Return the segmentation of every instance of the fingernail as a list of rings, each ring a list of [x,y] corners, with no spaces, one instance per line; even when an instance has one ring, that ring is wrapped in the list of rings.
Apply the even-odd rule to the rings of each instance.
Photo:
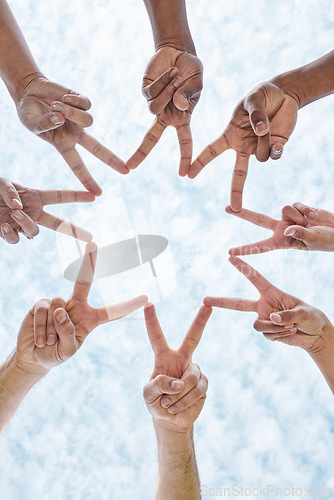
[[[170,408],[168,408],[168,412],[172,414],[175,414],[176,413],[176,409],[172,407]]]
[[[37,347],[43,347],[45,345],[44,338],[41,337],[37,339],[36,343]]]
[[[23,220],[24,216],[23,216],[22,212],[18,211],[14,211],[13,214],[14,217],[19,220]]]
[[[258,121],[255,127],[256,132],[259,134],[265,131],[267,131],[267,127],[263,121],[259,121],[259,123]]]
[[[56,339],[57,339],[55,335],[52,334],[47,337],[47,342],[46,340],[47,345],[54,345],[56,343]]]
[[[181,389],[182,385],[182,382],[180,381],[172,381],[171,386],[171,387],[173,390],[177,390]]]
[[[177,88],[182,84],[183,80],[179,75],[178,78],[177,76],[173,82],[173,86],[176,88]]]
[[[270,315],[270,319],[276,322],[281,322],[282,320],[281,316],[279,316],[281,315],[277,313],[273,313]]]
[[[167,408],[169,405],[170,407],[171,401],[169,399],[165,399],[162,401],[161,402],[162,407]]]
[[[296,333],[297,332],[297,328],[296,327],[290,330],[291,333]]]
[[[67,315],[65,311],[64,310],[62,311],[58,311],[55,315],[56,319],[58,323],[62,324],[66,321],[67,317]]]
[[[22,203],[17,199],[12,199],[11,201],[12,205],[15,205],[21,208],[23,208]]]
[[[7,235],[9,232],[9,227],[6,223],[2,228],[2,229]]]
[[[284,231],[284,235],[287,236],[294,236],[296,234],[295,230],[291,229],[287,229]]]
[[[278,155],[282,153],[283,150],[281,149],[279,150],[273,150],[273,154],[274,154]]]
[[[63,113],[64,113],[64,108],[61,104],[55,103],[53,105],[52,103],[52,108],[56,111]]]
[[[65,96],[63,99],[65,102],[70,104],[73,103],[73,98],[69,96]]]
[[[57,125],[61,124],[64,121],[59,117],[57,116],[59,115],[52,115],[50,119],[52,122],[53,123]]]
[[[318,214],[314,211],[310,211],[308,216],[310,217],[308,218],[314,219],[318,218]]]

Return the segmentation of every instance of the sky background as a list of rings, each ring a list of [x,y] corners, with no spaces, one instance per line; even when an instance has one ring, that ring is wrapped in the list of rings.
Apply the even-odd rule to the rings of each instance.
[[[142,398],[142,389],[153,370],[153,357],[141,311],[128,318],[104,326],[92,333],[75,357],[53,370],[30,391],[0,440],[0,497],[5,500],[77,500],[152,499],[157,466],[156,445],[151,419]],[[332,452],[334,441],[332,394],[311,358],[301,349],[269,342],[251,328],[256,314],[215,309],[193,358],[209,379],[208,399],[194,429],[201,484],[213,488],[241,486],[277,485],[281,488],[334,488]],[[105,245],[139,234],[158,234],[169,239],[169,247],[157,267],[164,299],[157,302],[157,314],[171,347],[178,348],[205,295],[257,297],[256,289],[226,261],[229,247],[267,237],[270,233],[226,214],[235,154],[229,150],[213,162],[194,180],[178,177],[179,150],[174,129],[168,129],[153,152],[138,169],[123,177],[85,152],[86,164],[105,192],[94,204],[51,207],[50,212],[68,218],[94,232],[98,243]],[[9,2],[40,68],[48,78],[89,96],[95,121],[89,132],[124,159],[130,157],[153,121],[141,92],[141,78],[155,47],[143,1],[48,1]],[[197,52],[204,65],[204,90],[192,118],[194,157],[224,130],[237,103],[257,84],[315,59],[332,50],[334,4],[329,0],[318,2],[310,0],[188,1],[188,18]],[[295,130],[280,161],[261,164],[252,158],[244,193],[244,207],[278,217],[283,206],[297,201],[333,211],[332,145],[333,141],[333,97],[328,97],[301,110]],[[73,261],[73,242],[41,227],[39,236],[10,247],[1,241],[0,353],[3,360],[13,351],[21,321],[34,302],[43,297],[69,297],[73,284],[63,278],[64,264]],[[82,189],[80,184],[54,149],[22,127],[6,88],[1,84],[1,175],[26,186],[44,189]],[[334,320],[333,291],[333,254],[277,251],[245,258],[274,284],[320,309]],[[125,297],[149,291],[151,300],[159,299],[148,266],[118,278],[93,283],[90,301],[93,306],[117,302]]]

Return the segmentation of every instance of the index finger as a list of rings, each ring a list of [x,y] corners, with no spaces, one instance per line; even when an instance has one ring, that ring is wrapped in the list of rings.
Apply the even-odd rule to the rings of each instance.
[[[118,157],[110,150],[94,138],[88,134],[84,132],[78,141],[78,143],[93,155],[112,168],[122,174],[127,174],[129,171],[129,169],[122,160]]]
[[[216,297],[205,297],[202,302],[207,306],[223,308],[233,310],[241,311],[252,312],[256,311],[256,306],[257,302],[253,300],[236,298]]]
[[[154,305],[152,303],[148,302],[145,307],[144,310],[145,319],[147,332],[154,354],[158,355],[170,349],[169,347],[159,323],[156,313]]]
[[[179,176],[186,176],[190,167],[192,159],[192,153],[193,147],[192,149],[193,144],[191,131],[189,123],[176,127],[180,150],[181,156],[179,170]]]
[[[205,327],[210,316],[212,312],[212,308],[204,304],[199,310],[185,337],[179,350],[179,352],[182,352],[186,357],[190,359],[200,340]]]
[[[233,256],[229,256],[229,262],[235,267],[253,284],[261,294],[273,285],[267,280],[256,270],[248,264],[243,261],[237,257]]]
[[[81,300],[87,300],[93,279],[94,275],[97,255],[98,248],[96,244],[92,242],[88,242],[85,248],[85,253],[74,285],[73,292],[72,296],[77,298]]]
[[[148,299],[146,295],[142,295],[133,299],[116,304],[96,309],[98,317],[98,325],[119,319],[128,315],[144,306],[147,303]]]
[[[98,196],[102,193],[102,190],[93,178],[84,163],[81,157],[74,147],[72,147],[65,149],[61,149],[57,148],[60,153],[74,174],[87,190],[92,192]]]
[[[126,165],[129,169],[133,169],[137,167],[147,156],[155,146],[160,139],[163,133],[167,126],[158,118],[156,118],[152,126],[146,134],[141,144],[135,153],[130,157],[126,163]]]
[[[274,231],[275,227],[276,220],[266,215],[249,210],[243,209],[237,212],[233,211],[229,204],[225,209],[226,213],[233,215],[237,217],[248,221],[258,226]]]
[[[43,206],[48,205],[61,204],[65,203],[80,202],[91,202],[95,200],[95,196],[93,193],[86,191],[64,190],[41,190],[40,192]]]
[[[192,179],[196,177],[204,167],[218,156],[230,148],[230,147],[223,133],[219,138],[207,146],[200,154],[195,160],[191,166],[188,173],[188,177]]]
[[[249,155],[243,154],[237,152],[235,165],[234,168],[232,178],[231,190],[230,205],[233,211],[237,212],[241,210],[242,206],[242,197],[244,185],[247,175],[248,171]]]

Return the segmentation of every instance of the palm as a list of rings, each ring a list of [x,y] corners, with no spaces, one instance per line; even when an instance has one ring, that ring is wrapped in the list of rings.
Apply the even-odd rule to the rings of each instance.
[[[43,206],[40,191],[24,187],[18,184],[14,184],[15,187],[21,199],[25,212],[30,218],[36,222],[38,222],[43,211]],[[5,202],[1,196],[0,198],[0,225],[8,223],[12,226],[15,231],[20,230],[20,226],[15,222],[11,216],[12,210]]]

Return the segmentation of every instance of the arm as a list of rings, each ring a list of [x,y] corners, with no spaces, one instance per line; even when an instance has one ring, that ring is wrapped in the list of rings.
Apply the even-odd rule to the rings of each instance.
[[[281,88],[298,102],[299,108],[311,103],[334,92],[334,51],[332,51],[322,57],[308,64],[277,76],[272,79],[271,83]]]
[[[169,431],[155,423],[154,425],[158,444],[158,458],[159,464],[154,497],[155,500],[194,500],[200,498],[200,485],[198,472],[195,455],[193,435],[193,426],[183,433]]]
[[[39,69],[34,59],[19,27],[8,5],[6,0],[0,0],[0,75],[4,82],[13,100],[17,102],[21,99],[25,88],[33,80],[37,77],[42,77],[44,76]]]
[[[37,373],[32,373],[26,372],[19,368],[16,363],[16,352],[14,352],[3,364],[0,368],[0,435],[6,427],[27,393],[48,371]]]
[[[188,52],[191,54],[196,55],[195,47],[193,42],[188,24],[187,17],[185,0],[144,0],[145,5],[149,16],[152,28],[155,46],[156,50],[165,46],[171,46],[182,51]]]

